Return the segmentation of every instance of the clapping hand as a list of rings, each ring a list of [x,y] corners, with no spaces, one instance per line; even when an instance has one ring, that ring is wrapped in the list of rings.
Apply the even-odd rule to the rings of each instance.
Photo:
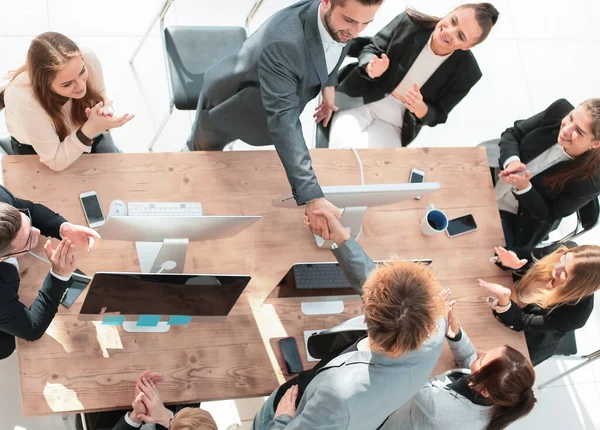
[[[322,122],[323,126],[327,127],[332,116],[333,112],[337,112],[339,109],[335,104],[335,86],[329,86],[322,89],[322,102],[315,110],[314,118],[316,123]]]
[[[413,88],[408,90],[404,95],[404,99],[403,101],[406,108],[411,112],[418,118],[421,119],[427,114],[428,110],[427,104],[424,101],[419,87],[417,83],[414,83]]]
[[[44,247],[46,255],[51,263],[53,273],[59,276],[67,277],[71,275],[73,271],[77,268],[77,263],[75,251],[75,246],[70,239],[66,238],[59,243],[56,249],[53,249],[51,240],[47,240]]]
[[[452,300],[449,305],[447,320],[448,324],[446,336],[453,339],[456,337],[460,330],[460,325],[458,317],[455,312],[454,308],[456,301]]]
[[[389,65],[389,58],[384,52],[380,58],[375,55],[373,57],[366,67],[365,70],[371,79],[375,79],[379,77],[388,69]]]
[[[70,239],[74,246],[87,247],[89,252],[90,251],[99,244],[101,237],[95,230],[84,226],[68,223],[61,224],[60,233],[61,237]]]
[[[478,279],[478,285],[486,289],[493,295],[496,300],[491,300],[495,303],[497,302],[497,306],[505,306],[509,304],[510,300],[511,290],[501,285],[493,283],[489,283],[481,279]]]
[[[519,160],[514,160],[507,165],[506,168],[499,173],[499,177],[502,178],[509,176],[511,174],[520,173],[526,170],[527,166]]]
[[[146,423],[156,423],[164,427],[168,428],[173,414],[165,407],[160,398],[160,395],[156,386],[152,380],[145,377],[141,377],[140,384],[141,393],[135,398],[139,397],[146,409],[146,413],[141,413],[137,414],[137,417]]]
[[[296,411],[296,402],[298,394],[298,386],[294,385],[288,389],[284,395],[281,399],[279,403],[276,411],[274,417],[277,417],[281,415],[287,415],[294,419]]]
[[[494,250],[497,256],[491,257],[490,261],[495,264],[498,260],[503,266],[513,269],[519,269],[523,267],[529,261],[526,259],[520,259],[515,252],[509,251],[502,247],[495,247]]]
[[[520,174],[514,174],[516,173],[506,175],[501,178],[503,182],[511,185],[515,187],[519,191],[526,189],[530,185],[530,181],[532,177],[532,173],[527,169],[524,173]]]
[[[111,129],[120,127],[134,118],[135,115],[131,114],[124,114],[118,117],[114,117],[112,113],[108,110],[104,109],[104,105],[103,102],[99,102],[92,108],[86,108],[85,112],[88,119],[81,129],[85,136],[91,139],[97,135],[108,131]]]

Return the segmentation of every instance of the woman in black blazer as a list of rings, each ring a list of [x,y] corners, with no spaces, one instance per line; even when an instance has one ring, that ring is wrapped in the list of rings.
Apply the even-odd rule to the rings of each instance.
[[[359,50],[358,62],[350,65],[340,73],[340,83],[336,89],[336,105],[342,110],[334,115],[332,125],[329,144],[330,149],[349,145],[361,147],[375,147],[406,146],[414,139],[423,125],[433,126],[446,121],[448,114],[469,91],[482,76],[481,72],[470,48],[485,40],[500,15],[493,5],[486,3],[461,5],[443,18],[432,17],[410,9],[400,14]],[[358,47],[354,46],[349,50],[356,51]],[[360,39],[351,43],[362,43]]]
[[[513,270],[513,278],[515,282],[516,302],[511,300],[511,290],[498,284],[491,284],[479,279],[479,285],[485,288],[494,296],[492,304],[495,317],[505,325],[516,331],[524,331],[530,356],[533,364],[537,365],[553,355],[561,340],[566,333],[583,327],[592,313],[594,301],[594,292],[600,289],[600,247],[593,245],[577,246],[571,241],[571,249],[563,246],[533,264],[515,253],[501,248],[495,248],[497,262],[504,269]]]
[[[500,166],[504,169],[500,174],[495,190],[503,226],[507,248],[529,249],[537,244],[564,217],[570,215],[600,194],[600,99],[588,99],[576,108],[563,98],[555,102],[544,111],[528,119],[518,121],[500,136]]]

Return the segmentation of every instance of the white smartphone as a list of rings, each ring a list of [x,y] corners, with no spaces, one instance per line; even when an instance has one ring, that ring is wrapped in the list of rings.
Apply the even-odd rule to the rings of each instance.
[[[80,199],[88,225],[92,228],[100,227],[105,223],[105,219],[98,197],[97,193],[94,191],[90,191],[79,194]]]
[[[409,179],[409,183],[420,183],[424,182],[425,172],[421,170],[414,168],[411,171]],[[418,196],[414,198],[416,199],[414,200],[418,200],[422,197]]]
[[[476,230],[477,228],[473,215],[469,214],[464,216],[450,220],[449,219],[448,226],[446,232],[449,237],[454,237],[462,235]]]

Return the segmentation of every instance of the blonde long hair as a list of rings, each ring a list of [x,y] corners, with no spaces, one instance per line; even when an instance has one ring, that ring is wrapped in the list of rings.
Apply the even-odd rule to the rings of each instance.
[[[518,298],[522,304],[536,304],[546,309],[562,304],[576,304],[586,297],[591,295],[600,288],[600,247],[593,245],[584,245],[569,249],[563,246],[535,263],[518,284]],[[564,283],[552,289],[537,288],[530,292],[524,293],[536,284],[544,284],[553,279],[552,274],[555,264],[559,263],[561,257],[568,253],[573,253],[573,266]]]
[[[67,37],[57,32],[45,32],[35,37],[32,41],[28,50],[25,65],[16,70],[9,73],[10,82],[23,72],[28,72],[35,97],[49,116],[61,141],[69,134],[67,124],[62,111],[64,104],[68,99],[55,93],[51,88],[52,83],[56,75],[71,59],[83,55],[76,43]],[[92,86],[88,79],[86,94],[80,99],[72,99],[71,122],[76,128],[81,126],[86,122],[85,107],[92,107],[100,101],[104,102],[103,98]]]

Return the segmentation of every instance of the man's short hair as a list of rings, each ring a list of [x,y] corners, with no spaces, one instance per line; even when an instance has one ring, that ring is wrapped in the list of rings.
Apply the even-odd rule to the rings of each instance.
[[[219,430],[212,416],[208,411],[195,407],[187,407],[180,410],[175,416],[171,423],[170,430]]]
[[[16,208],[6,203],[0,202],[0,255],[4,255],[12,252],[11,245],[21,228],[22,220],[20,213]]]
[[[442,317],[444,310],[444,302],[440,297],[441,287],[433,271],[428,267],[422,264],[398,260],[393,260],[384,264],[379,265],[369,276],[363,287],[363,303],[365,319],[372,350],[395,358],[407,352],[419,349],[429,336],[438,330],[438,320]]]
[[[363,6],[373,6],[380,5],[382,4],[384,0],[351,0],[354,1],[358,2]],[[348,0],[331,0],[332,7],[339,6],[345,6]]]

